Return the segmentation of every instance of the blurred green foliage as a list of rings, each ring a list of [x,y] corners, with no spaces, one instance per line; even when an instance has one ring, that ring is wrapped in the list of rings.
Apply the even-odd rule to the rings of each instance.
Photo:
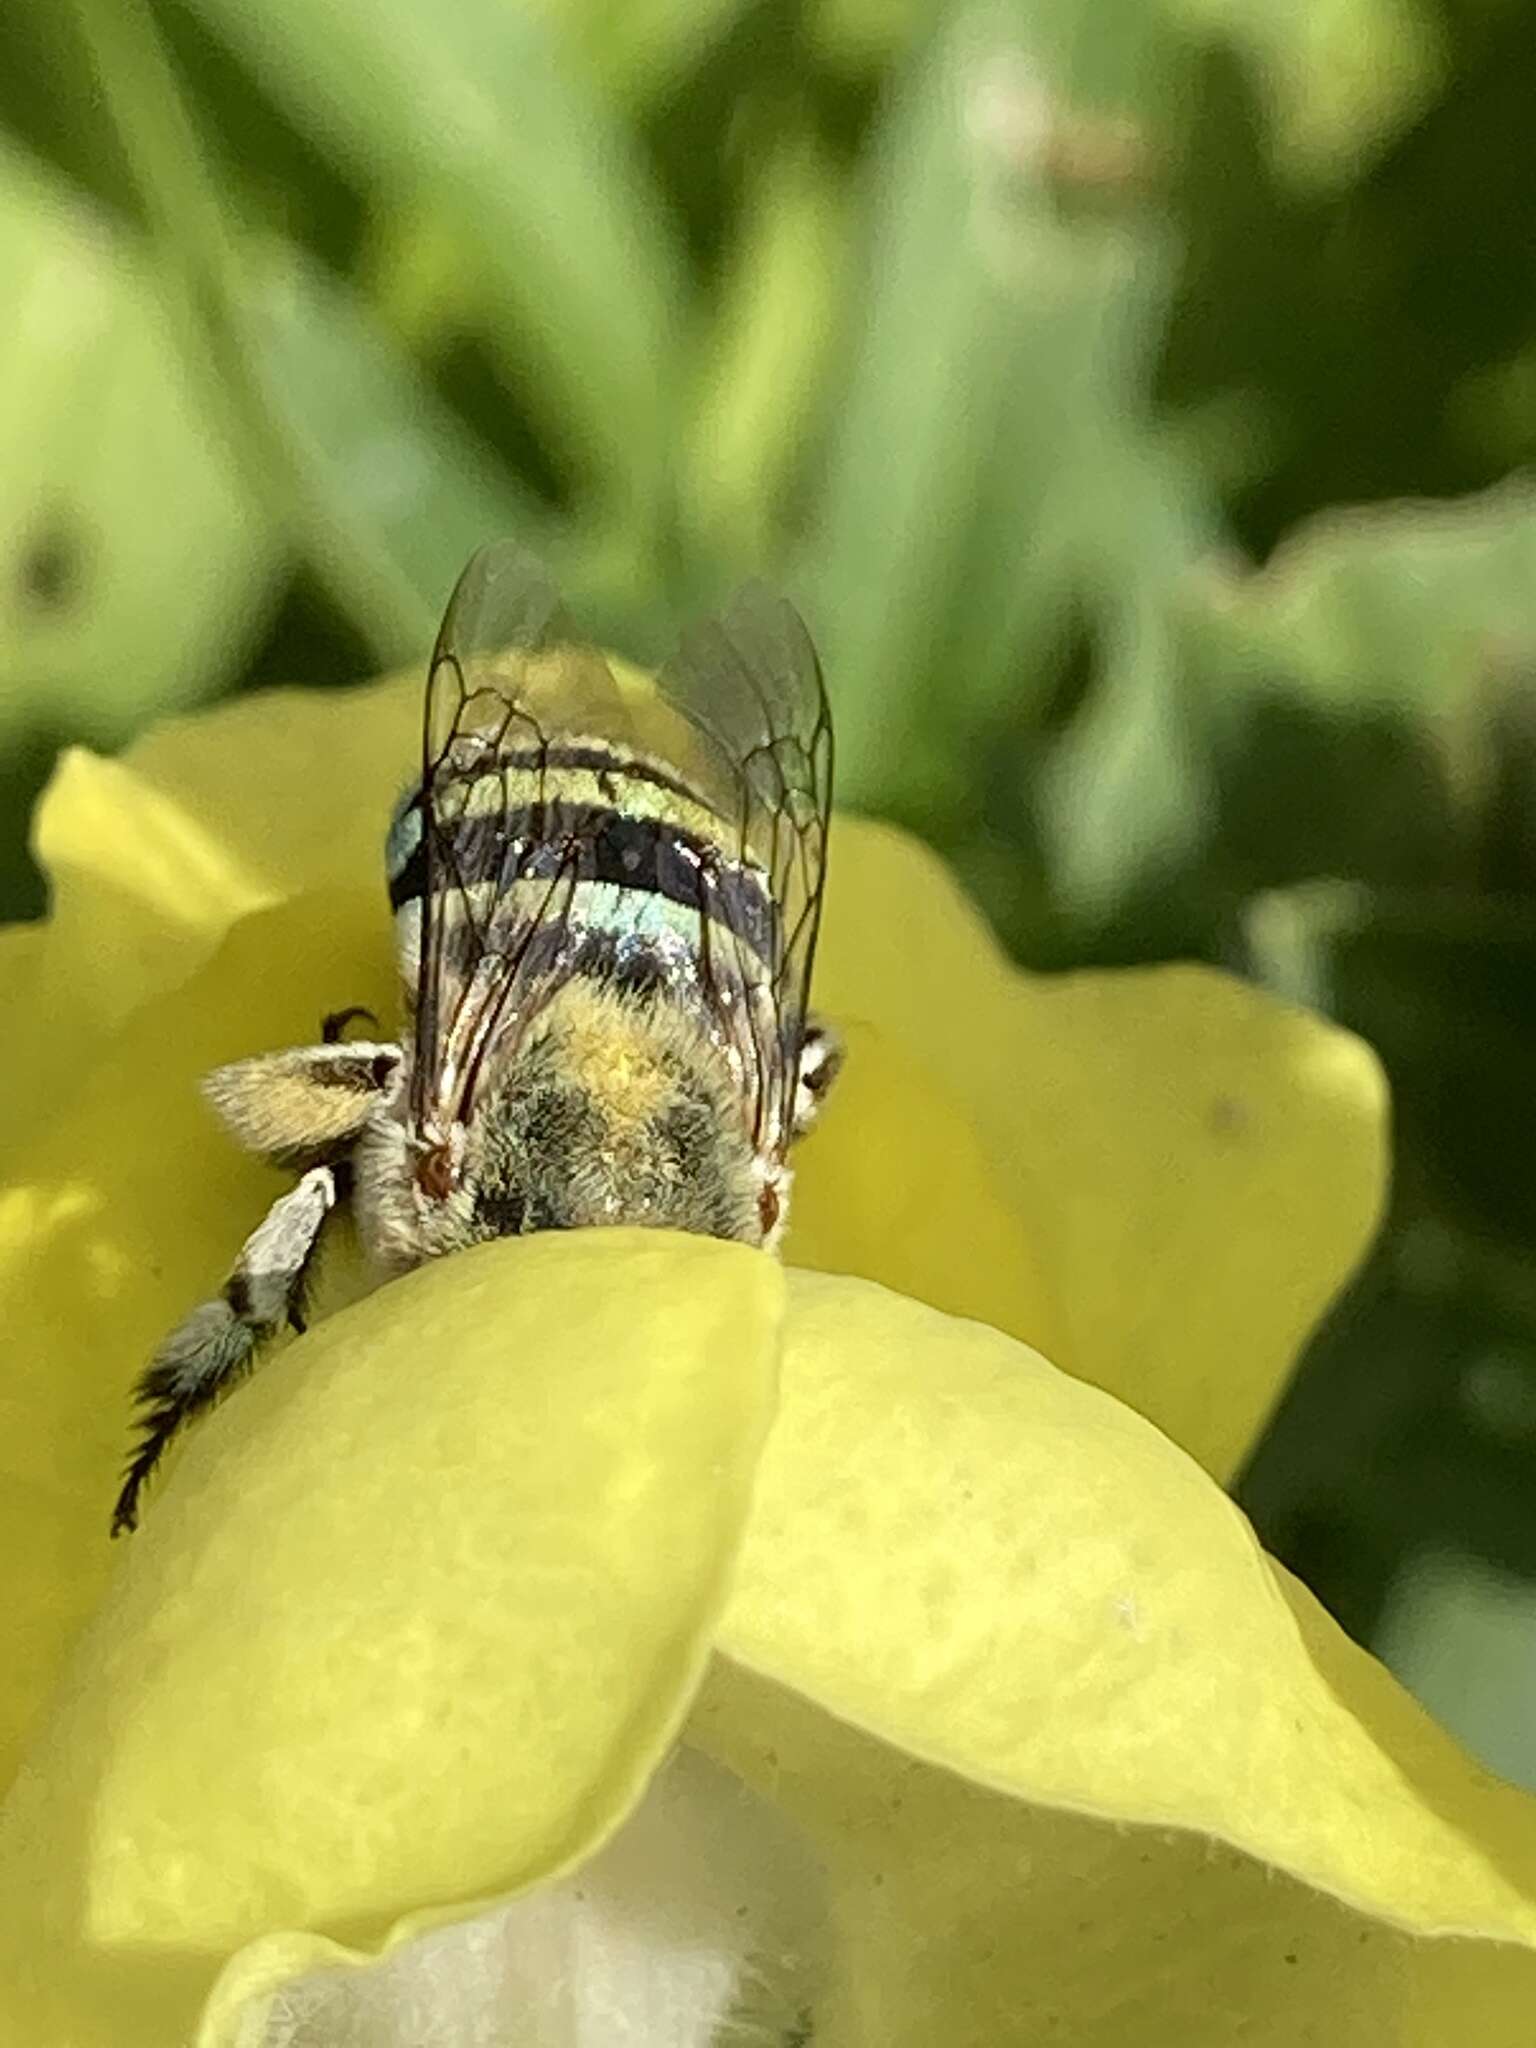
[[[66,0],[0,22],[0,251],[10,291],[0,383],[0,885],[12,915],[38,903],[23,816],[59,742],[118,743],[155,712],[273,679],[332,685],[423,651],[457,567],[483,537],[513,529],[549,555],[596,633],[645,657],[677,618],[749,572],[783,579],[813,619],[836,697],[843,799],[912,823],[955,861],[1021,958],[1052,966],[1194,953],[1251,971],[1364,1029],[1390,1066],[1401,1120],[1395,1220],[1371,1271],[1322,1337],[1245,1483],[1259,1525],[1353,1628],[1420,1673],[1457,1567],[1482,1615],[1488,1572],[1536,1581],[1536,1095],[1536,495],[1517,473],[1536,451],[1536,237],[1530,232],[1536,7],[1517,0],[1049,0],[646,0],[620,11],[582,0]],[[1533,1667],[1470,1651],[1442,1713],[1536,1783]]]

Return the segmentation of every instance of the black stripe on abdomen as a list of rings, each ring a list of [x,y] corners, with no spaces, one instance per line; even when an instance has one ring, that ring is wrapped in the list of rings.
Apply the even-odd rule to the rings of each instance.
[[[660,788],[703,808],[706,800],[689,784],[656,762],[617,754],[612,748],[591,742],[587,744],[553,744],[539,748],[509,750],[496,756],[496,770],[521,771],[542,776],[547,771],[590,770],[600,778],[629,778]]]
[[[467,885],[549,879],[568,871],[576,881],[594,881],[654,894],[703,914],[706,909],[771,967],[777,956],[779,918],[759,872],[726,859],[708,842],[665,820],[628,816],[608,808],[552,802],[503,813],[472,814],[443,829],[457,872],[452,880]],[[394,910],[423,896],[428,886],[427,846],[420,837],[389,887]],[[439,888],[453,884],[439,877]]]

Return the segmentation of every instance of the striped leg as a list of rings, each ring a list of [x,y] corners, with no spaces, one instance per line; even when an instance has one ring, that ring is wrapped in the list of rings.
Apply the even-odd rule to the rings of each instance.
[[[318,1165],[273,1205],[257,1230],[246,1240],[219,1297],[198,1307],[167,1336],[137,1386],[140,1440],[128,1464],[112,1520],[113,1536],[136,1527],[140,1492],[171,1440],[191,1418],[214,1404],[252,1368],[258,1348],[287,1323],[300,1330],[306,1274],[323,1225],[338,1195],[335,1171]]]
[[[807,1018],[803,1036],[792,1116],[792,1135],[797,1138],[810,1129],[818,1114],[825,1096],[843,1063],[844,1049],[841,1037],[829,1023],[814,1016]]]

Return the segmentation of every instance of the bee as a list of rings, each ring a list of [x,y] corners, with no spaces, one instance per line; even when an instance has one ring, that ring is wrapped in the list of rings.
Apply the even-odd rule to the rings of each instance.
[[[203,1085],[212,1107],[239,1143],[298,1176],[243,1245],[218,1296],[193,1310],[164,1340],[137,1386],[138,1430],[112,1520],[113,1534],[135,1528],[141,1492],[173,1436],[249,1374],[263,1346],[286,1326],[302,1330],[307,1289],[328,1217],[348,1202],[369,1263],[383,1279],[488,1238],[608,1224],[668,1227],[778,1249],[788,1213],[790,1144],[810,1126],[842,1056],[836,1033],[806,1010],[823,893],[832,775],[832,726],[818,658],[798,612],[760,585],[746,586],[720,615],[694,625],[652,682],[621,684],[600,652],[575,631],[543,566],[513,543],[482,548],[455,586],[427,673],[419,779],[396,808],[385,849],[406,1023],[397,1043],[346,1037],[358,1010],[328,1017],[319,1044],[260,1054],[214,1070]]]

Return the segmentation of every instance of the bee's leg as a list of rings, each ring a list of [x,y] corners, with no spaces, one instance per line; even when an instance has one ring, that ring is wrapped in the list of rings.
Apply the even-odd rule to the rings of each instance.
[[[813,1125],[826,1093],[844,1062],[844,1048],[841,1037],[831,1025],[813,1015],[806,1020],[796,1082],[792,1123],[792,1137],[802,1136]]]
[[[326,1165],[310,1169],[292,1190],[278,1200],[242,1247],[219,1297],[196,1308],[164,1341],[137,1386],[140,1439],[128,1464],[112,1518],[112,1535],[135,1528],[139,1494],[170,1441],[188,1420],[214,1404],[251,1369],[258,1349],[287,1322],[300,1329],[306,1276],[324,1222],[338,1197],[337,1172]]]
[[[393,1043],[331,1039],[319,1045],[291,1048],[243,1059],[214,1070],[203,1082],[203,1092],[222,1121],[243,1146],[274,1162],[297,1171],[345,1159],[395,1084],[402,1060],[401,1048]]]
[[[327,1013],[321,1024],[322,1042],[327,1045],[333,1045],[343,1041],[347,1026],[356,1019],[365,1019],[376,1026],[378,1021],[373,1012],[365,1007],[353,1005],[338,1011]]]

